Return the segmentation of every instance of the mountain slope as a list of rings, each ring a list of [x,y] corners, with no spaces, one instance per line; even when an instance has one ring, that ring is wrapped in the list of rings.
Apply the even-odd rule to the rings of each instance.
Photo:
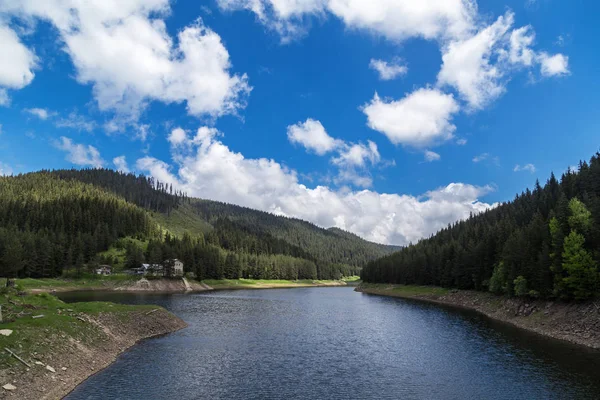
[[[567,171],[558,182],[553,173],[543,188],[536,182],[533,191],[527,190],[512,201],[443,229],[431,238],[423,240],[398,252],[369,263],[362,271],[362,278],[368,282],[429,285],[467,289],[485,290],[510,295],[538,297],[556,297],[581,300],[599,295],[600,279],[597,268],[600,262],[600,153],[596,153],[589,162],[580,162],[578,172]]]
[[[253,277],[294,279],[299,277],[329,279],[343,275],[355,275],[369,261],[390,253],[397,248],[368,242],[341,230],[325,230],[307,222],[222,203],[191,198],[169,186],[149,178],[102,169],[44,171],[0,179],[0,257],[0,275],[57,276],[65,269],[75,268],[78,272],[84,265],[111,262],[111,258],[95,256],[113,244],[126,247],[130,266],[142,261],[161,262],[165,259],[175,257],[185,259],[188,271],[197,273],[199,277],[222,278]],[[121,242],[117,240],[126,236],[135,237],[138,241]],[[35,254],[40,241],[43,255]],[[27,258],[22,254],[33,252],[35,256]]]

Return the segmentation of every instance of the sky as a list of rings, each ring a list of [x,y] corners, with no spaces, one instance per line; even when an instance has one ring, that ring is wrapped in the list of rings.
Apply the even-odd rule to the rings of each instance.
[[[0,0],[0,174],[9,175],[45,169],[102,167],[151,176],[187,192],[191,196],[222,201],[307,220],[323,227],[339,227],[374,242],[404,245],[430,235],[453,222],[510,200],[538,180],[543,184],[552,172],[558,175],[598,151],[600,95],[600,52],[596,51],[600,27],[595,21],[600,7],[595,2],[546,0],[485,1],[463,0],[126,0]]]

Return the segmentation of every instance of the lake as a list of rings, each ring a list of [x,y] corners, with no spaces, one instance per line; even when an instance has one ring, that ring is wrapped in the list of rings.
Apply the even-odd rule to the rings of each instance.
[[[65,301],[102,300],[134,304],[158,304],[178,315],[189,324],[188,328],[170,335],[145,341],[120,356],[114,364],[87,380],[68,396],[69,400],[94,399],[389,399],[600,399],[600,353],[526,332],[475,313],[415,301],[376,296],[354,292],[352,288],[337,288],[315,288],[221,291],[198,294],[157,295],[106,292],[66,293],[59,295]]]

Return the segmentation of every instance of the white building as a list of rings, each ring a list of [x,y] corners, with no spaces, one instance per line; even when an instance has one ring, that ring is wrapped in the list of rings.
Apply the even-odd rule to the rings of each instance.
[[[182,276],[184,275],[183,262],[177,259],[174,259],[173,262],[174,270],[173,272],[175,276]]]

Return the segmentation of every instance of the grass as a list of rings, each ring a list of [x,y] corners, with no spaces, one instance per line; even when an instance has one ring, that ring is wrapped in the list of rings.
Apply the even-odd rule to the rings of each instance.
[[[21,295],[14,289],[8,289],[2,288],[0,298],[4,323],[0,323],[0,329],[9,329],[14,332],[8,337],[0,336],[0,369],[8,368],[19,363],[16,359],[8,354],[3,348],[8,348],[27,361],[31,363],[34,358],[43,358],[47,353],[61,351],[55,346],[60,346],[61,340],[65,341],[68,336],[85,343],[98,339],[100,334],[99,330],[92,324],[81,321],[77,318],[83,314],[93,315],[102,312],[109,312],[124,316],[133,311],[149,310],[157,307],[152,306],[130,306],[99,302],[66,304],[57,298],[47,293]],[[32,318],[38,315],[44,315],[39,318]]]
[[[185,232],[189,232],[192,236],[201,234],[205,235],[214,229],[209,223],[205,221],[194,211],[192,207],[188,205],[184,205],[174,210],[168,215],[154,212],[152,215],[153,219],[170,232],[178,237],[182,237]]]
[[[250,287],[277,286],[292,286],[296,285],[300,286],[313,285],[320,285],[330,284],[334,282],[338,282],[340,281],[326,280],[266,280],[244,279],[232,279],[213,280],[209,279],[202,282],[214,288],[225,287]]]
[[[347,277],[342,277],[341,280],[345,282],[356,282],[360,281],[360,276],[349,276]]]
[[[83,290],[86,289],[94,289],[98,288],[111,287],[121,283],[123,284],[137,280],[140,277],[124,274],[116,274],[105,276],[90,274],[83,274],[82,278],[77,279],[65,278],[58,278],[52,279],[48,278],[40,279],[29,278],[21,279],[17,279],[16,283],[18,287],[24,290],[39,289],[47,290],[74,289],[78,288]]]
[[[442,296],[447,294],[451,291],[445,288],[430,286],[404,285],[378,284],[368,283],[364,283],[360,286],[369,291],[377,293],[386,294],[409,297],[425,296]]]

